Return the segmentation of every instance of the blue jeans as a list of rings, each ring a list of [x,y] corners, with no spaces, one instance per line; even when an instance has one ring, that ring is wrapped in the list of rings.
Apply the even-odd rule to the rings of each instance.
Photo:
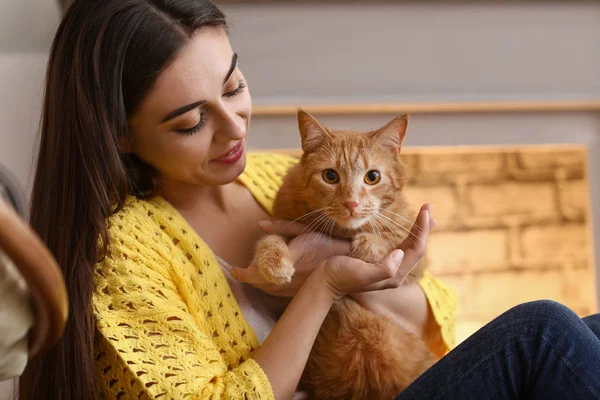
[[[577,400],[600,399],[600,313],[581,319],[566,307],[551,301],[538,301],[517,306],[498,317],[473,335],[434,365],[398,396],[395,400],[489,400],[526,399],[537,400],[572,399]]]

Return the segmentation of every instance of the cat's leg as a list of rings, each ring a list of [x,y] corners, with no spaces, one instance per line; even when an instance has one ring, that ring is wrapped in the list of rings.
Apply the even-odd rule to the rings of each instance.
[[[395,249],[395,245],[382,234],[378,234],[370,232],[362,232],[353,237],[349,256],[360,259],[366,262],[373,263],[378,262]]]
[[[275,235],[268,235],[261,239],[257,244],[252,265],[254,265],[263,278],[272,283],[279,284],[289,283],[295,271],[293,259],[286,242],[281,236]]]
[[[386,318],[365,309],[348,297],[336,302],[324,322],[310,354],[305,373],[305,381],[316,398],[320,400],[365,399],[390,399],[403,390],[435,362],[435,358],[423,341]]]

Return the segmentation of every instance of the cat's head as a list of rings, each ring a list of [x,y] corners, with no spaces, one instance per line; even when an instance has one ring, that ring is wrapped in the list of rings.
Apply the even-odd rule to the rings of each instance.
[[[385,210],[399,199],[405,178],[405,169],[399,157],[408,122],[407,116],[397,117],[380,129],[366,132],[360,132],[329,129],[318,122],[312,115],[300,110],[298,114],[298,119],[304,153],[300,162],[303,172],[303,197],[311,209],[316,210],[320,209],[341,227],[349,229],[358,229],[369,223],[376,225],[378,221],[385,220]]]

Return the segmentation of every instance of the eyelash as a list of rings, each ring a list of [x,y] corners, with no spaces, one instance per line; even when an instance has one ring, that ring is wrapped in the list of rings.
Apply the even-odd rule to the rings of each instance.
[[[177,132],[186,135],[192,135],[198,132],[203,128],[205,124],[204,117],[204,113],[201,113],[200,120],[197,125],[191,128],[187,129],[178,129]],[[240,80],[238,87],[234,90],[230,92],[224,94],[225,97],[233,97],[238,95],[242,93],[247,86],[243,80]]]
[[[242,93],[247,86],[245,82],[242,80],[240,80],[239,83],[238,87],[235,90],[224,94],[225,97],[233,97],[238,95]]]
[[[204,117],[204,113],[201,113],[200,118],[200,120],[197,125],[191,128],[187,129],[178,129],[177,132],[182,134],[185,135],[192,135],[198,132],[203,128],[205,124]]]

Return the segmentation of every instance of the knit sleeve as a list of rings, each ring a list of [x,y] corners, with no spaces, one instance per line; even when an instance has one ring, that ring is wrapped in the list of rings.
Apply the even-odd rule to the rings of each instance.
[[[456,319],[458,303],[457,297],[454,291],[450,287],[440,280],[434,277],[426,271],[423,276],[418,282],[426,296],[437,324],[439,325],[441,337],[446,348],[440,353],[444,354],[451,350],[455,347],[455,339]]]
[[[117,239],[117,246],[105,260],[96,266],[95,277],[94,310],[97,320],[96,365],[102,390],[108,399],[274,399],[273,394],[267,377],[258,364],[247,356],[253,349],[232,354],[230,349],[242,347],[230,341],[242,341],[247,331],[237,332],[233,324],[225,323],[225,330],[233,331],[220,334],[215,330],[210,330],[210,321],[219,317],[218,310],[224,303],[217,304],[214,311],[198,312],[190,301],[182,293],[178,288],[186,283],[181,280],[180,272],[171,267],[171,263],[154,249],[133,240]],[[206,291],[200,291],[197,296],[210,296]]]

